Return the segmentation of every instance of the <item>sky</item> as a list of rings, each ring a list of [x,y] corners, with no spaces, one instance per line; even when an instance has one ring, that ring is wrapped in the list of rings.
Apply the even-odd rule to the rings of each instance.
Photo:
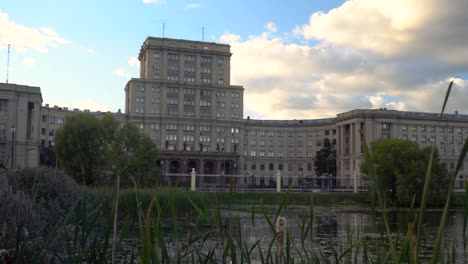
[[[162,37],[165,23],[164,37],[202,41],[202,27],[205,41],[231,44],[231,84],[244,86],[244,119],[248,116],[255,119],[308,119],[333,117],[337,114],[355,109],[382,108],[410,111],[440,112],[446,90],[450,81],[456,77],[447,110],[468,115],[468,0],[298,0],[290,1],[268,0],[201,0],[197,1],[173,0],[85,0],[75,1],[41,0],[0,0],[0,82],[6,82],[7,45],[11,43],[9,82],[19,84],[41,87],[44,103],[75,108],[106,111],[124,110],[124,87],[128,80],[139,76],[138,53],[141,45],[148,36]]]

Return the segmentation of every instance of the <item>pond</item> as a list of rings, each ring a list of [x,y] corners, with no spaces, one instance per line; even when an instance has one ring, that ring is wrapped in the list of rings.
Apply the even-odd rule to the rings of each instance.
[[[310,207],[296,206],[288,206],[284,213],[287,224],[287,235],[290,239],[289,255],[297,260],[306,259],[306,254],[319,256],[321,260],[327,259],[334,263],[343,253],[347,252],[343,258],[339,259],[340,263],[362,262],[365,258],[374,260],[378,257],[385,257],[389,251],[389,246],[381,214],[374,215],[370,208],[347,206],[314,206],[313,211],[313,225],[304,243],[300,243],[304,232],[303,223],[307,223],[311,219],[307,216],[310,211]],[[210,250],[216,255],[216,259],[221,261],[229,228],[229,214],[234,220],[233,241],[237,248],[238,259],[242,253],[238,244],[247,249],[255,248],[251,251],[249,259],[253,261],[259,261],[269,253],[277,255],[277,245],[270,225],[275,223],[275,216],[277,208],[273,206],[260,208],[256,207],[256,213],[252,215],[252,206],[236,206],[230,211],[226,209],[221,210],[221,227],[213,227],[208,224],[198,225],[196,231],[190,221],[182,220],[178,222],[177,238],[174,238],[174,223],[170,218],[163,221],[163,229],[166,236],[169,255],[174,257],[178,248],[183,248],[185,253],[195,252],[209,255]],[[443,242],[443,248],[453,250],[456,263],[468,263],[468,257],[464,251],[463,240],[463,220],[464,216],[462,211],[451,211],[448,224]],[[424,228],[421,238],[420,259],[423,264],[430,260],[441,216],[443,210],[427,210],[425,214]],[[405,239],[409,214],[408,210],[394,210],[389,213],[390,226],[393,238],[399,236]]]

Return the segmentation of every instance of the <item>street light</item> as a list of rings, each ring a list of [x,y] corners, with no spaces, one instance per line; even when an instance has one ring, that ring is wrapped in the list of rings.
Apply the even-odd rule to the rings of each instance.
[[[13,124],[10,128],[11,136],[11,158],[12,156],[11,163],[11,168],[9,169],[13,170],[14,164],[14,144],[16,128]]]

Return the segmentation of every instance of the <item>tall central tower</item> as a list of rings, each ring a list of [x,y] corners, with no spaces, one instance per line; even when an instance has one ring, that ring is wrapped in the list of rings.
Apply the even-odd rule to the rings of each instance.
[[[126,86],[126,112],[131,122],[136,123],[140,128],[145,129],[158,145],[161,150],[177,150],[211,152],[222,150],[228,152],[234,152],[234,145],[239,143],[240,139],[239,131],[242,125],[243,113],[243,87],[230,85],[230,62],[231,54],[230,45],[195,41],[149,37],[144,42],[139,52],[140,68],[140,78],[131,79]]]

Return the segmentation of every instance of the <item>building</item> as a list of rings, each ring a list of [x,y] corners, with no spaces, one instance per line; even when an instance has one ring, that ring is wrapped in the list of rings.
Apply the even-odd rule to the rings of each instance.
[[[22,85],[8,84],[0,83],[0,167],[10,169],[18,167],[23,167],[36,166],[39,162],[39,145],[40,117],[42,98],[40,88]]]
[[[358,109],[338,114],[333,118],[302,120],[264,120],[244,119],[243,106],[244,87],[230,83],[230,59],[232,55],[229,45],[196,41],[149,37],[143,43],[138,57],[140,61],[140,77],[129,80],[125,87],[125,113],[112,113],[121,122],[128,121],[134,123],[155,141],[160,150],[160,159],[163,170],[163,182],[182,185],[189,185],[189,174],[193,169],[198,173],[198,186],[207,188],[234,187],[244,188],[274,185],[277,173],[281,174],[283,187],[302,188],[323,188],[332,185],[344,188],[359,187],[365,184],[359,172],[360,163],[364,160],[361,141],[361,132],[368,143],[381,138],[400,138],[414,141],[421,145],[434,144],[438,147],[441,159],[453,170],[465,139],[468,135],[468,115],[458,114],[445,114],[442,118],[436,113],[409,112],[383,109]],[[0,84],[0,120],[4,120],[0,132],[3,144],[0,153],[4,166],[22,167],[37,166],[39,161],[37,148],[53,150],[55,131],[64,121],[65,117],[83,111],[46,105],[39,107],[42,100],[39,88],[7,84]],[[334,143],[337,151],[337,175],[325,176],[315,174],[314,159],[326,137]],[[18,145],[14,152],[16,163],[11,165],[9,148],[17,141]],[[14,141],[8,131],[13,124],[17,127],[18,135]],[[459,185],[468,174],[462,171],[457,178]],[[86,111],[99,117],[104,113]],[[26,116],[17,119],[20,114]]]

